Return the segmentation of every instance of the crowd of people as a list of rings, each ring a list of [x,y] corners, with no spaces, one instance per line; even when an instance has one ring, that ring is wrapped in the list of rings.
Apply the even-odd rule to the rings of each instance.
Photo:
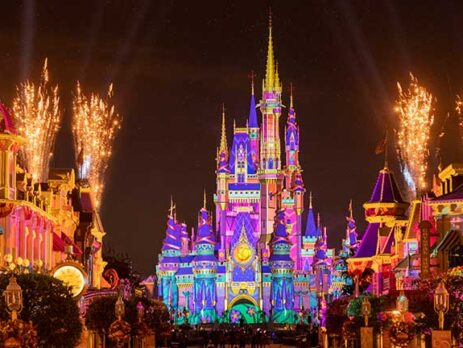
[[[223,348],[228,347],[233,348],[237,347],[242,348],[248,347],[255,348],[262,348],[274,343],[295,347],[318,347],[318,327],[310,326],[301,326],[289,328],[271,328],[260,325],[241,325],[219,324],[221,325],[207,326],[202,325],[195,327],[185,325],[174,328],[171,337],[170,347],[186,347]]]

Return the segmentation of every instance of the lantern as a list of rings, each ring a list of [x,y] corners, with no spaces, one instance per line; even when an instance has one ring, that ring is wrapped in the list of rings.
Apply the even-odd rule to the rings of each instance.
[[[400,313],[401,317],[401,321],[405,320],[404,319],[404,315],[407,311],[408,313],[408,300],[403,291],[402,290],[396,301],[396,308]]]
[[[446,288],[445,289],[445,285],[442,280],[437,287],[434,293],[434,310],[438,313],[439,319],[439,330],[443,330],[444,328],[444,317],[445,313],[447,313],[449,309],[449,294]]]
[[[365,296],[362,302],[362,314],[364,317],[364,323],[365,327],[368,327],[368,319],[371,314],[371,304],[367,296]]]
[[[4,292],[4,298],[8,309],[11,314],[12,320],[17,320],[17,314],[22,311],[23,305],[22,290],[16,280],[16,278],[13,274],[10,278],[9,283]]]
[[[115,314],[118,319],[121,320],[125,313],[125,306],[123,301],[122,296],[119,296],[115,304]]]

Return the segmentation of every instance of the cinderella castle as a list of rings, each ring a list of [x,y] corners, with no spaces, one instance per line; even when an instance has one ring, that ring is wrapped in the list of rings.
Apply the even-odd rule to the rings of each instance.
[[[282,99],[282,86],[274,53],[271,22],[270,20],[266,68],[261,100],[256,104],[253,84],[248,118],[244,127],[234,127],[231,148],[227,140],[224,111],[222,115],[221,138],[217,155],[215,206],[215,219],[207,208],[205,199],[199,214],[196,232],[188,233],[186,225],[178,222],[173,203],[171,207],[161,253],[156,268],[158,294],[171,311],[172,318],[176,323],[237,322],[255,323],[269,321],[276,323],[295,323],[322,320],[328,297],[339,292],[341,285],[333,272],[336,267],[334,250],[327,247],[327,233],[313,213],[311,193],[308,202],[308,208],[304,206],[305,189],[299,159],[300,133],[291,92],[287,116]],[[285,122],[284,139],[280,139],[281,116]],[[349,250],[349,237],[343,242]],[[340,265],[337,270],[344,270],[346,265]],[[355,223],[351,229],[351,234],[355,232]],[[284,148],[284,158],[282,158],[282,144]]]

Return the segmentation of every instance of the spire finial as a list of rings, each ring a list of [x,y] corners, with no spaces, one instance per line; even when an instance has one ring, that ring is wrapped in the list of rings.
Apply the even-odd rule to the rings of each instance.
[[[274,61],[273,42],[272,33],[272,13],[270,8],[269,10],[269,29],[268,48],[267,59],[266,74],[265,85],[267,90],[272,90],[274,86],[274,76],[275,72]]]
[[[223,102],[222,107],[222,127],[221,132],[220,149],[220,153],[227,153],[228,149],[227,148],[226,131],[225,120],[225,107]]]
[[[252,70],[249,76],[249,77],[251,81],[251,95],[254,96],[255,94],[255,79],[256,75],[254,71]]]
[[[290,107],[292,110],[293,106],[293,85],[294,84],[290,83]]]
[[[170,203],[169,214],[172,218],[174,215],[175,206],[173,200],[173,196],[171,195]]]
[[[309,194],[309,208],[311,209],[313,208],[312,201],[313,197],[312,196],[312,191],[310,191]]]
[[[388,169],[388,133],[387,128],[385,133],[384,150],[384,169]]]
[[[317,213],[317,228],[320,229],[321,225],[320,213]]]
[[[236,125],[236,121],[237,120],[233,119],[233,129],[235,133]]]
[[[276,87],[281,87],[279,75],[278,62],[277,60],[275,64],[275,68],[274,85]]]
[[[352,199],[350,199],[349,204],[349,208],[348,206],[349,211],[349,215],[350,219],[353,219],[353,212],[352,203]]]
[[[206,211],[207,209],[207,198],[206,189],[204,189],[203,196],[203,207]]]

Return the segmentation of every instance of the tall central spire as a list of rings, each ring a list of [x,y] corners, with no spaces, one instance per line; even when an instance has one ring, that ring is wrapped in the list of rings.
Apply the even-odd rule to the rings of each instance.
[[[268,45],[267,62],[266,71],[265,86],[267,90],[271,90],[273,88],[275,80],[275,63],[273,46],[272,29],[272,14],[270,10],[269,17],[269,32]]]
[[[226,136],[225,116],[225,108],[223,103],[222,106],[222,123],[221,136],[219,153],[222,153],[227,154],[228,152]]]

